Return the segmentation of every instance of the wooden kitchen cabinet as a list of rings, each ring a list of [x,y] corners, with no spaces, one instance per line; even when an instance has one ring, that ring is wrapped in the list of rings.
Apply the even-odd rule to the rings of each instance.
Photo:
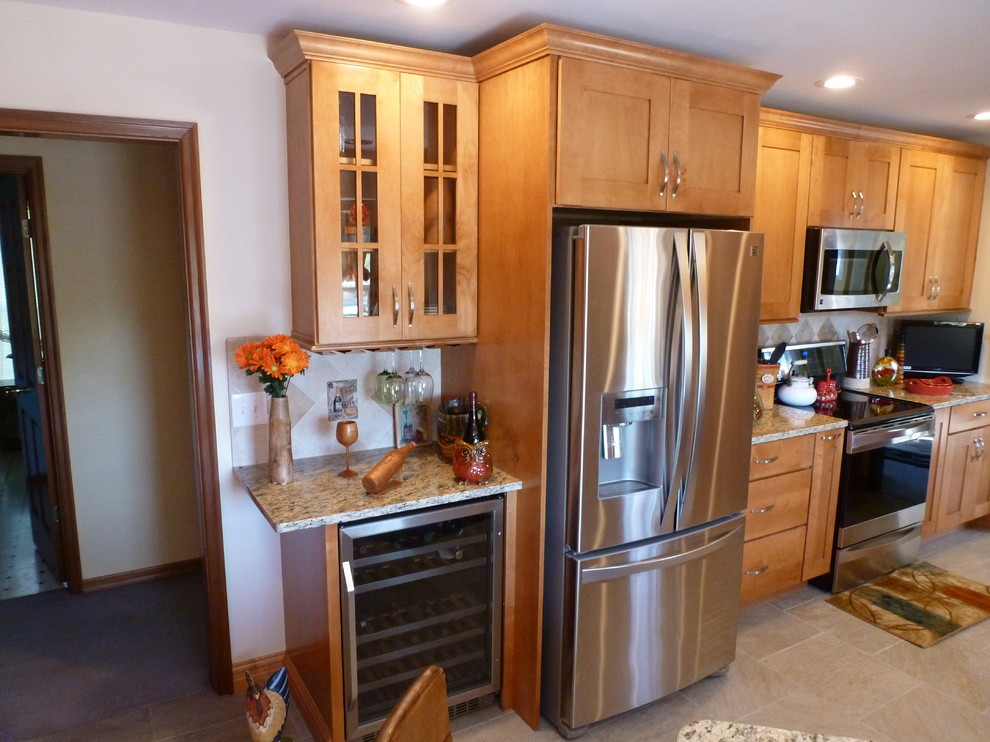
[[[566,206],[740,216],[753,214],[759,108],[759,93],[599,62],[565,58],[559,62],[559,106],[557,128],[556,204]]]
[[[949,409],[949,420],[944,445],[937,451],[938,469],[937,495],[935,500],[936,516],[935,532],[940,532],[951,529],[967,522],[990,514],[990,455],[986,455],[986,447],[990,440],[990,400],[954,406]]]
[[[757,161],[755,208],[751,229],[764,234],[764,249],[760,317],[761,323],[785,323],[798,321],[800,309],[811,169],[812,137],[809,133],[761,125],[759,132],[759,145]]]
[[[270,54],[286,83],[293,336],[314,351],[470,342],[476,337],[477,229],[477,88],[469,59],[338,37],[292,32]]]
[[[900,158],[900,148],[891,144],[815,134],[813,141],[811,183],[808,218],[809,225],[823,227],[844,227],[888,230],[893,228]]]
[[[741,594],[741,602],[748,605],[827,572],[831,563],[842,448],[844,435],[841,429],[756,444],[752,447]]]
[[[894,313],[968,310],[970,303],[986,171],[986,160],[925,150],[904,149],[902,153],[894,228],[907,234],[900,303],[889,310]]]

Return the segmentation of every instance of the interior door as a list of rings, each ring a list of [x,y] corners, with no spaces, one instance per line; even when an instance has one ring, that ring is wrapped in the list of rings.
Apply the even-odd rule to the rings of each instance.
[[[46,401],[43,379],[43,358],[34,277],[30,214],[27,197],[27,177],[22,173],[0,173],[0,236],[14,370],[14,385],[6,390],[17,395],[17,417],[25,470],[33,537],[36,549],[57,579],[65,580],[61,557],[58,510],[49,484],[43,420]]]

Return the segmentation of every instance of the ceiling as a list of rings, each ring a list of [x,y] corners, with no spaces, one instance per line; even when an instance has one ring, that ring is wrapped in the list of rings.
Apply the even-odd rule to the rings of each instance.
[[[874,0],[610,0],[455,0],[448,6],[430,10],[415,9],[389,0],[20,0],[37,4],[109,13],[273,37],[295,28],[471,55],[545,21],[735,63],[783,75],[762,100],[771,107],[990,145],[990,121],[977,122],[966,115],[990,109],[990,65],[987,61],[987,43],[990,32],[990,3],[985,0],[898,0],[894,3]],[[862,78],[865,82],[850,90],[830,91],[815,86],[816,81],[839,72]]]

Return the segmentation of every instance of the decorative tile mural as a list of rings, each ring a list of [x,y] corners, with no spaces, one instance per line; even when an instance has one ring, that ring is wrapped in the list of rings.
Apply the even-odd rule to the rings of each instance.
[[[292,445],[294,459],[344,452],[344,448],[335,439],[335,422],[331,418],[351,417],[333,409],[335,395],[328,394],[329,384],[343,384],[344,395],[356,410],[359,438],[352,451],[393,447],[393,406],[378,403],[373,398],[376,376],[384,369],[392,369],[393,351],[375,352],[352,351],[344,353],[311,354],[309,367],[305,374],[291,378],[288,395],[292,422]],[[246,420],[234,412],[236,395],[264,393],[256,376],[249,376],[234,363],[234,352],[243,342],[262,340],[262,336],[240,337],[226,340],[233,466],[238,466],[265,462],[268,458],[267,414]],[[435,426],[434,412],[441,395],[440,349],[423,349],[423,367],[434,378],[434,394],[428,424]],[[419,368],[419,350],[394,352],[395,362],[400,375],[412,365]],[[352,380],[356,381],[353,391],[349,386]]]

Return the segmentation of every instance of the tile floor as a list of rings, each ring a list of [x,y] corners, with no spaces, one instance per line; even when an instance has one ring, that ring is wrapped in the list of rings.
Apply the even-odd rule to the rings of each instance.
[[[680,727],[694,720],[709,718],[887,742],[984,742],[990,738],[990,619],[932,647],[922,650],[825,603],[826,593],[807,586],[780,598],[745,609],[741,617],[737,657],[724,677],[706,679],[659,702],[591,728],[582,739],[588,742],[674,742]],[[205,694],[140,710],[47,738],[54,740],[242,740],[247,738],[240,695],[222,697]],[[990,528],[970,528],[951,532],[925,542],[922,557],[936,565],[990,585]],[[545,720],[538,732],[530,729],[515,714],[499,712],[496,707],[457,719],[453,727],[455,742],[526,742],[559,739],[555,731]],[[299,742],[312,739],[293,706],[285,736]]]
[[[20,451],[0,451],[0,546],[0,599],[14,598],[53,589],[59,589],[63,586],[51,573],[48,567],[38,556],[33,543],[27,497],[24,490],[23,462]]]

